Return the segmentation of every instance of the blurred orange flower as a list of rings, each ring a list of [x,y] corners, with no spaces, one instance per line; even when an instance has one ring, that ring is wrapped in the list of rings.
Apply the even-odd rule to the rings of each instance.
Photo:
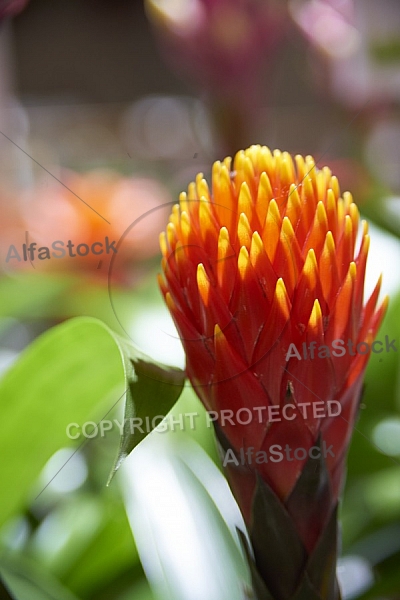
[[[7,235],[7,247],[3,244],[3,252],[7,269],[26,267],[34,267],[42,270],[80,272],[92,277],[107,277],[111,259],[114,254],[112,276],[120,282],[128,282],[134,275],[131,266],[156,254],[158,250],[154,237],[167,213],[170,196],[161,184],[149,178],[141,177],[124,177],[112,171],[94,171],[82,175],[66,171],[59,177],[66,187],[56,182],[48,186],[38,185],[19,194],[19,209],[21,224]],[[36,244],[31,253],[22,246]],[[13,243],[15,250],[9,249]],[[16,257],[17,252],[21,260]]]

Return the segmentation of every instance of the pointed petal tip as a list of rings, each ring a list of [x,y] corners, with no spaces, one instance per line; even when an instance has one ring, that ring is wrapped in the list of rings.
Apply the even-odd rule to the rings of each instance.
[[[175,312],[176,308],[176,305],[170,293],[170,292],[167,291],[165,295],[165,300],[168,308],[172,313]]]
[[[197,267],[197,283],[199,292],[202,299],[205,305],[207,305],[208,301],[210,285],[210,282],[204,267],[203,263],[199,263]]]

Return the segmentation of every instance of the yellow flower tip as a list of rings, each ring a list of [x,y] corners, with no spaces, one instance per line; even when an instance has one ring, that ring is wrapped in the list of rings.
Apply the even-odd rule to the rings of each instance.
[[[240,150],[235,154],[234,159],[234,170],[237,171],[242,170],[245,158],[245,152],[242,150]]]
[[[202,196],[200,200],[199,209],[199,215],[200,229],[203,234],[212,228],[212,216],[210,204],[206,199]]]
[[[231,171],[232,159],[232,157],[231,156],[227,156],[223,161],[223,165],[225,169],[229,172]]]
[[[180,208],[179,204],[174,204],[172,208],[171,214],[170,214],[169,218],[169,222],[175,225],[176,227],[179,223],[180,215]]]
[[[179,205],[181,208],[181,212],[189,210],[188,209],[187,196],[186,192],[181,192],[179,195]]]
[[[201,172],[200,172],[196,175],[195,182],[197,186],[204,180],[204,174]]]
[[[258,232],[256,230],[253,234],[251,242],[250,251],[250,260],[253,267],[255,266],[264,249],[263,243],[261,238]]]
[[[318,266],[316,257],[315,252],[312,247],[308,252],[306,258],[303,268],[303,273],[308,283],[307,285],[313,290],[317,284],[318,278]]]
[[[214,162],[212,166],[212,179],[213,181],[217,180],[220,175],[222,165],[220,161],[218,160]]]
[[[288,186],[293,181],[294,175],[294,171],[292,159],[289,153],[285,152],[282,155],[280,173],[281,185]]]
[[[169,222],[167,226],[167,237],[168,243],[172,250],[174,247],[174,243],[176,239],[176,229],[174,224],[170,222]]]
[[[325,176],[326,180],[326,184],[328,185],[332,176],[332,172],[330,168],[328,166],[324,166],[322,170]]]
[[[224,336],[223,332],[221,328],[217,322],[214,327],[214,338],[217,338],[221,336]]]
[[[306,172],[305,169],[305,163],[304,158],[302,155],[298,154],[296,155],[295,156],[295,160],[297,175],[297,182],[298,184],[302,181],[304,177]]]
[[[232,254],[229,233],[227,229],[224,227],[219,231],[218,244],[218,251],[217,255],[218,263],[218,268],[223,268],[222,262],[227,258],[233,255]]]
[[[346,215],[345,218],[345,230],[344,232],[346,237],[350,237],[352,236],[353,228],[353,224],[350,215]]]
[[[220,169],[219,176],[225,180],[225,181],[230,183],[230,171],[228,167],[224,164],[223,164]]]
[[[326,211],[323,201],[319,201],[317,205],[317,209],[316,213],[318,224],[319,227],[327,229],[326,228],[328,227],[328,223]]]
[[[243,246],[250,247],[252,233],[247,215],[245,213],[241,213],[239,218],[238,227],[238,237],[240,245]]]
[[[210,286],[210,282],[206,272],[203,264],[199,262],[197,269],[197,282],[199,293],[204,303],[207,307],[209,296]]]
[[[343,198],[345,205],[345,207],[349,210],[352,203],[354,204],[352,195],[349,191],[345,191],[343,194]]]
[[[340,189],[339,182],[336,176],[334,174],[331,178],[330,183],[330,187],[333,191],[336,199],[338,199],[340,196]]]
[[[176,305],[174,301],[171,296],[170,292],[166,292],[165,296],[165,300],[168,308],[173,314],[176,310]]]
[[[297,226],[298,222],[302,210],[301,201],[299,194],[299,184],[296,185],[292,183],[289,189],[286,202],[286,215],[290,218],[292,225]]]
[[[322,312],[320,304],[318,299],[315,299],[309,321],[309,326],[313,329],[318,329],[321,327],[322,323]]]
[[[326,235],[325,241],[326,245],[326,246],[330,255],[333,256],[335,252],[335,243],[333,235],[331,231],[329,230]]]
[[[285,284],[282,278],[278,278],[275,289],[275,298],[280,309],[285,319],[290,319],[290,311],[291,309],[289,297],[286,288]]]
[[[317,194],[319,198],[320,198],[324,197],[326,192],[327,186],[327,180],[326,173],[323,169],[321,170],[317,170],[316,174]]]
[[[210,197],[208,185],[206,180],[204,179],[203,174],[199,174],[196,178],[196,182],[197,194],[201,201],[202,200],[208,202],[210,201]],[[201,175],[201,178],[198,176]]]
[[[279,278],[276,283],[276,289],[275,287],[276,294],[279,299],[284,298],[287,294],[286,288],[284,282],[282,278]]]
[[[362,257],[365,261],[366,259],[369,251],[370,245],[370,237],[368,233],[367,235],[363,236],[362,243],[360,250],[360,257]]]
[[[368,234],[369,226],[367,221],[366,220],[362,220],[362,224],[363,236],[364,237]]]
[[[313,198],[314,196],[314,189],[312,184],[312,180],[309,173],[307,171],[307,174],[303,180],[302,183],[302,197],[308,200]]]
[[[272,199],[269,204],[267,218],[268,218],[275,223],[280,224],[281,220],[281,218],[279,208],[277,203],[275,199]]]
[[[293,194],[297,200],[295,201],[300,200],[298,193],[298,188],[299,184],[291,183],[289,189],[288,196],[288,200]],[[297,198],[296,197],[297,194]]]
[[[288,244],[291,244],[291,241],[294,239],[295,235],[292,224],[290,220],[286,215],[282,220],[282,224],[281,233],[285,240]]]
[[[380,310],[382,311],[382,315],[385,315],[386,312],[388,307],[389,301],[389,297],[387,294],[383,299],[382,303],[381,304]]]
[[[239,253],[238,260],[238,271],[241,278],[242,279],[244,279],[248,268],[249,262],[249,253],[246,247],[242,246]]]
[[[348,271],[351,278],[353,282],[354,283],[356,279],[357,270],[356,263],[353,261],[352,261],[349,266],[349,270]]]
[[[359,211],[357,205],[353,202],[352,202],[349,207],[349,213],[354,225],[356,222],[358,226],[359,216]]]
[[[314,249],[310,248],[307,254],[306,259],[304,266],[304,272],[309,273],[317,269],[317,261]]]
[[[329,212],[335,211],[336,207],[336,200],[334,192],[332,188],[328,188],[327,191],[326,198],[326,202],[327,208]]]
[[[190,182],[188,186],[188,194],[187,192],[188,198],[188,202],[192,205],[198,201],[198,199],[196,189],[196,185],[194,182]]]
[[[246,179],[252,181],[254,180],[254,170],[253,163],[249,156],[245,156],[244,165],[244,171]]]
[[[166,257],[168,253],[167,237],[165,231],[164,231],[160,233],[159,238],[159,243],[161,251],[164,257]]]
[[[190,218],[188,214],[189,213],[183,212],[181,215],[181,220],[180,224],[181,228],[181,235],[182,241],[185,245],[187,244],[191,229]]]
[[[241,185],[238,200],[238,213],[244,213],[251,218],[252,210],[252,198],[250,190],[248,183],[245,180]]]
[[[218,249],[223,248],[230,244],[229,232],[227,228],[226,227],[222,227],[219,232],[218,243]]]
[[[270,173],[273,169],[274,165],[274,160],[270,149],[266,146],[262,146],[260,150],[259,157],[260,155],[260,164],[262,169]]]
[[[159,287],[161,290],[164,296],[168,293],[167,290],[168,289],[164,278],[162,274],[160,273],[157,274],[157,279]]]

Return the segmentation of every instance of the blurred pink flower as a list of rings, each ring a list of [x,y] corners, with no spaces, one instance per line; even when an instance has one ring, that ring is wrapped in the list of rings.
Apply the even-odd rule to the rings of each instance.
[[[400,99],[400,45],[399,41],[400,13],[398,0],[325,0],[290,0],[289,9],[294,20],[317,53],[313,54],[312,63],[315,73],[315,80],[320,89],[331,94],[348,109],[359,110],[368,102],[368,109],[397,103]]]
[[[0,21],[5,18],[14,16],[20,13],[25,7],[28,4],[29,0],[0,0]]]
[[[319,49],[323,51],[333,58],[341,58],[350,54],[357,46],[359,42],[359,34],[354,24],[354,4],[353,0],[292,0],[290,3],[290,11],[295,21],[305,36]]]
[[[173,68],[216,96],[225,98],[234,93],[236,101],[245,101],[247,106],[254,100],[266,61],[271,57],[286,28],[286,5],[280,0],[146,0],[146,9],[157,33],[167,60]]]

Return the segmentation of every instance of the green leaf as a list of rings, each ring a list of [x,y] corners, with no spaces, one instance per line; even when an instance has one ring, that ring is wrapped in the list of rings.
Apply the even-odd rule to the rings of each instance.
[[[0,597],[4,599],[2,600],[14,600],[10,594],[9,593],[8,588],[5,587],[0,577]]]
[[[77,597],[64,587],[52,576],[44,572],[39,566],[30,561],[3,556],[0,561],[0,573],[6,585],[12,594],[15,600],[55,600],[78,600]]]
[[[84,552],[77,553],[74,545],[62,552],[64,556],[68,552],[75,555],[75,560],[67,568],[67,573],[63,574],[63,579],[71,590],[84,597],[95,594],[111,586],[113,582],[122,577],[124,572],[129,570],[133,577],[139,563],[139,557],[131,533],[128,521],[122,503],[110,500],[110,490],[106,490],[98,499],[100,505],[104,508],[99,529],[88,540]],[[77,509],[81,510],[78,504]],[[75,541],[71,539],[71,543]]]
[[[324,596],[320,596],[315,589],[309,579],[307,573],[305,573],[299,588],[291,599],[292,600],[330,600],[332,599]],[[340,600],[338,597],[334,600]]]
[[[307,557],[306,552],[292,521],[285,507],[268,485],[257,474],[257,485],[253,503],[250,536],[254,552],[256,565],[269,591],[278,598],[290,598],[295,591],[300,580],[305,567]],[[286,573],[283,578],[281,573]]]
[[[328,471],[327,470],[321,446],[322,440],[320,435],[315,445],[320,449],[320,457],[317,459],[309,457],[294,488],[285,504],[298,532],[303,539],[310,540],[311,545],[316,543],[320,533],[326,525],[330,515],[332,504],[332,495]]]
[[[65,428],[71,423],[82,424],[90,418],[100,419],[104,415],[104,411],[117,402],[123,390],[124,372],[119,349],[106,327],[93,319],[79,318],[62,324],[50,330],[35,340],[21,355],[0,381],[0,395],[2,402],[0,425],[0,478],[3,490],[0,499],[0,524],[29,501],[28,494],[46,462],[60,447],[72,445]]]
[[[306,568],[307,574],[314,587],[319,593],[321,597],[326,600],[340,600],[340,594],[338,584],[336,578],[336,567],[338,551],[338,526],[337,517],[338,507],[336,506],[331,515],[330,519],[310,557]]]
[[[110,480],[128,455],[148,434],[150,429],[154,429],[161,421],[155,417],[165,417],[179,398],[184,387],[185,379],[185,372],[176,367],[168,367],[157,362],[151,361],[143,354],[117,335],[124,360],[127,386],[123,433],[121,439],[117,458],[110,475]],[[134,428],[131,424],[139,426]]]
[[[0,421],[0,450],[2,457],[0,465],[0,479],[3,485],[3,492],[0,499],[0,524],[27,502],[27,495],[48,459],[61,447],[72,445],[65,429],[71,422],[81,426],[88,420],[98,421],[105,417],[112,408],[124,398],[126,389],[127,403],[126,414],[137,416],[151,415],[161,410],[168,410],[179,396],[183,386],[184,374],[181,370],[164,367],[155,363],[129,346],[100,321],[92,318],[78,317],[51,329],[36,340],[25,350],[0,382],[0,396],[2,400],[2,417]],[[118,465],[128,452],[143,439],[144,435],[132,436],[130,431],[124,433],[118,458]]]
[[[251,599],[260,600],[275,600],[267,589],[264,582],[261,577],[256,565],[248,542],[246,537],[242,531],[238,529],[238,533],[249,565],[252,581],[253,590],[251,592],[248,597]]]
[[[250,576],[238,535],[236,527],[243,528],[243,521],[225,479],[216,466],[196,442],[182,436],[174,437],[174,432],[152,436],[125,461],[119,481],[125,486],[124,493],[127,512],[142,563],[156,600],[195,600],[199,598],[210,600],[243,600],[250,583]]]

